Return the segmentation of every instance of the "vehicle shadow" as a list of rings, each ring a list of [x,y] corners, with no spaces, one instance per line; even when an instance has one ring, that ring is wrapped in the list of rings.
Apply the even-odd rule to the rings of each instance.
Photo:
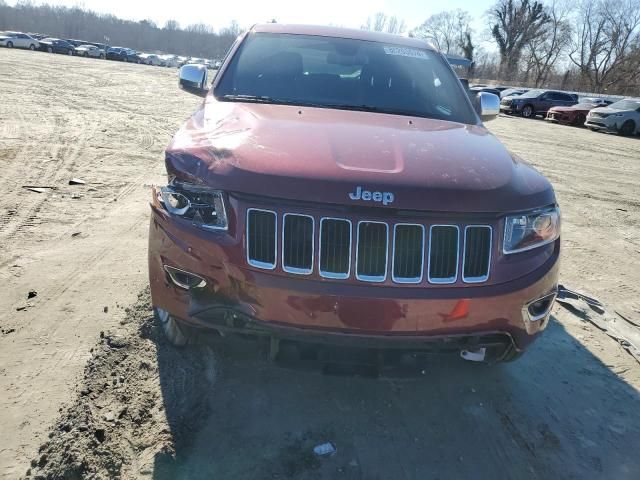
[[[433,358],[417,376],[385,376],[376,379],[357,376],[337,376],[277,366],[263,359],[264,351],[252,342],[218,342],[212,346],[199,346],[176,365],[175,354],[163,358],[171,347],[162,341],[158,346],[158,361],[166,414],[175,441],[175,451],[156,455],[153,479],[254,479],[277,478],[315,479],[536,478],[640,478],[640,458],[635,451],[640,443],[640,393],[619,377],[571,336],[560,323],[553,318],[544,336],[516,363],[490,366],[466,363],[456,358]],[[330,441],[338,451],[331,456],[317,457],[312,447]],[[177,389],[176,376],[184,381]]]

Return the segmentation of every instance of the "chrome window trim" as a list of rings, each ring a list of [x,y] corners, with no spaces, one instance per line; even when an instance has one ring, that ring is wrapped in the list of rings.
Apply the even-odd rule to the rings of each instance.
[[[319,239],[318,244],[319,244],[318,267],[319,275],[324,278],[335,279],[347,279],[350,277],[352,252],[353,236],[353,225],[351,220],[345,218],[331,217],[320,217]],[[348,269],[346,273],[342,273],[323,271],[321,267],[322,253],[322,234],[323,222],[326,220],[330,220],[343,221],[349,223],[349,238]]]
[[[281,258],[282,268],[285,272],[300,275],[308,275],[312,274],[315,257],[314,251],[315,245],[315,222],[314,217],[306,214],[293,213],[290,212],[283,214],[281,238]],[[294,267],[288,267],[285,263],[285,241],[284,243],[286,224],[286,217],[289,216],[306,217],[311,219],[312,230],[311,235],[312,244],[311,247],[311,267],[308,269],[302,269]]]
[[[428,263],[427,278],[428,282],[432,284],[452,284],[456,282],[458,277],[460,249],[460,228],[458,225],[448,224],[432,224],[429,229]],[[437,278],[432,278],[430,274],[432,239],[432,230],[436,227],[446,227],[455,228],[457,232],[456,261],[455,276],[444,278],[435,277]]]
[[[248,264],[255,267],[267,270],[274,270],[277,265],[277,242],[278,236],[277,232],[278,228],[278,216],[276,212],[268,209],[252,208],[248,208],[246,214],[246,224],[245,228],[246,242],[245,241],[246,256]],[[252,260],[249,257],[249,214],[253,211],[265,212],[273,214],[275,219],[274,238],[274,264]]]
[[[462,275],[462,279],[464,283],[481,283],[487,281],[489,277],[491,270],[491,264],[493,245],[493,228],[489,225],[485,225],[474,224],[470,225],[466,225],[464,232],[463,254]],[[489,251],[487,273],[485,276],[477,277],[464,277],[464,270],[466,259],[466,254],[467,232],[469,228],[489,228]]]
[[[355,265],[356,273],[355,275],[356,279],[365,282],[376,283],[380,283],[385,281],[387,277],[388,265],[389,239],[389,225],[385,222],[379,221],[359,220],[357,224],[356,239],[356,252]],[[362,223],[380,224],[385,226],[386,236],[385,261],[384,263],[385,267],[384,276],[376,276],[360,275],[358,272],[358,262],[359,240],[359,228]]]
[[[424,258],[425,248],[426,230],[424,226],[425,225],[409,223],[395,223],[393,230],[392,257],[392,264],[391,275],[393,283],[404,284],[414,284],[422,282],[424,275]],[[420,277],[416,278],[400,277],[395,277],[394,270],[395,272],[395,256],[396,234],[396,228],[399,226],[415,226],[420,227],[422,231],[421,254]]]

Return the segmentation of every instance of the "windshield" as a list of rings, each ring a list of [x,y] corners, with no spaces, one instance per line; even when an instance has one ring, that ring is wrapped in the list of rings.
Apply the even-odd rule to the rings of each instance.
[[[214,92],[218,100],[255,101],[380,112],[441,119],[470,124],[477,124],[477,118],[455,76],[441,56],[430,50],[360,40],[302,35],[257,33],[246,38]]]
[[[609,107],[613,109],[622,110],[634,110],[639,108],[640,106],[640,101],[628,100],[621,100],[610,105]]]

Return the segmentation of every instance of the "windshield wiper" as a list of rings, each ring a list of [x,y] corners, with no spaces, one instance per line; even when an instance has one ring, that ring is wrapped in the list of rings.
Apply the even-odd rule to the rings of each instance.
[[[231,101],[255,103],[293,105],[304,107],[309,107],[333,109],[338,109],[355,111],[371,112],[429,118],[433,118],[419,112],[406,110],[376,107],[377,106],[362,104],[362,105],[323,103],[318,103],[306,102],[302,100],[292,100],[276,98],[262,95],[232,94],[227,94],[219,97],[220,100],[227,101]]]
[[[292,105],[301,105],[301,102],[297,102],[290,100],[276,98],[268,96],[260,95],[234,94],[226,94],[219,97],[220,100],[229,101],[233,101],[255,103],[275,104]]]

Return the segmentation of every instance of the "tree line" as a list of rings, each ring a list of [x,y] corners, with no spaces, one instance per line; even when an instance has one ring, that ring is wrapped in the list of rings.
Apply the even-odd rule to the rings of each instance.
[[[484,16],[485,29],[479,32],[473,31],[471,14],[461,9],[436,12],[408,33],[404,20],[380,12],[368,18],[361,28],[398,34],[407,33],[412,36],[429,40],[442,51],[461,55],[473,62],[469,77],[536,87],[548,87],[587,92],[629,95],[640,95],[640,0],[498,0]],[[135,21],[121,19],[109,14],[101,14],[78,7],[36,5],[28,0],[22,0],[11,6],[0,0],[0,30],[9,29],[41,33],[56,37],[85,40],[129,47],[140,51],[161,52],[209,58],[222,58],[241,30],[236,21],[218,31],[203,23],[181,26],[173,19],[160,26],[150,20]],[[488,50],[480,46],[480,39],[493,42],[496,48]]]
[[[241,30],[236,22],[231,22],[229,26],[218,31],[203,23],[188,25],[182,28],[176,20],[168,20],[162,27],[151,20],[134,21],[121,19],[111,14],[101,14],[78,7],[55,6],[46,4],[36,5],[29,1],[19,1],[13,6],[8,5],[4,0],[0,0],[0,30],[17,30],[26,32],[39,33],[58,38],[76,39],[116,46],[128,47],[139,51],[168,53],[213,59],[221,59],[225,54]]]
[[[472,16],[462,10],[444,11],[431,16],[409,34],[413,36],[428,39],[443,51],[462,55],[474,62],[470,76],[535,87],[549,87],[589,92],[640,96],[640,0],[498,0],[485,16],[486,30],[479,35],[494,42],[497,48],[493,53],[476,47],[478,35],[471,27]]]

